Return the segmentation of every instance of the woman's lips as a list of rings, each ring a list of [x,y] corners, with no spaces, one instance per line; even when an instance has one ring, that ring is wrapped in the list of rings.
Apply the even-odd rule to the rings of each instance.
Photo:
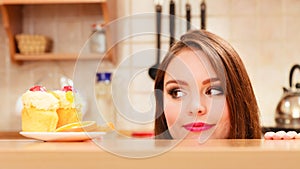
[[[184,128],[189,131],[195,132],[199,132],[207,130],[213,127],[214,126],[216,125],[214,124],[209,124],[201,122],[194,122],[196,123],[191,123],[183,125]]]

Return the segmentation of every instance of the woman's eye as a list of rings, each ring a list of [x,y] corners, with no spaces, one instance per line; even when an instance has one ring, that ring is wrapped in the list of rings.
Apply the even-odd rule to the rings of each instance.
[[[168,94],[172,96],[170,97],[177,99],[175,98],[179,98],[185,95],[185,93],[180,89],[172,89],[168,91]]]
[[[208,88],[208,89],[205,93],[205,94],[214,96],[223,95],[224,93],[223,89],[220,87],[212,87]]]

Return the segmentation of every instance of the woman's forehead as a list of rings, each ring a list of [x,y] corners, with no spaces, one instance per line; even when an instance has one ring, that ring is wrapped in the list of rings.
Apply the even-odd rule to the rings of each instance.
[[[215,78],[216,74],[208,58],[203,52],[199,50],[183,49],[183,50],[177,53],[175,57],[171,60],[166,70],[166,75],[165,80],[170,79],[180,79],[188,81],[197,79],[199,80],[211,78]]]

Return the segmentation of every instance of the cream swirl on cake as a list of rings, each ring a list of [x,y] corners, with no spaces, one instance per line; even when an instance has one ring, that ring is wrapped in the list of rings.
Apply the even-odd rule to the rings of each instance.
[[[57,90],[53,91],[54,95],[59,99],[59,107],[62,108],[66,109],[71,108],[77,108],[75,109],[80,110],[82,107],[82,100],[80,96],[77,92],[72,91],[72,89],[65,89],[70,87],[69,86],[65,86],[64,89],[60,90]]]
[[[38,109],[42,109],[49,110],[49,109],[53,110],[59,108],[59,101],[55,96],[50,93],[43,91],[33,91],[27,90],[22,96],[23,107],[28,108],[34,107]]]

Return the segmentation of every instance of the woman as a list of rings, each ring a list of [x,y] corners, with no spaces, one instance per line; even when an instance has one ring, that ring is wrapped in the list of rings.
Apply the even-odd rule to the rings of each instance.
[[[156,76],[155,83],[156,110],[155,131],[156,138],[172,139],[189,138],[199,138],[201,134],[203,137],[221,139],[248,139],[261,138],[261,131],[259,119],[259,112],[253,89],[245,68],[237,52],[223,39],[211,33],[204,30],[192,30],[182,36],[180,40],[173,45],[161,64]]]

